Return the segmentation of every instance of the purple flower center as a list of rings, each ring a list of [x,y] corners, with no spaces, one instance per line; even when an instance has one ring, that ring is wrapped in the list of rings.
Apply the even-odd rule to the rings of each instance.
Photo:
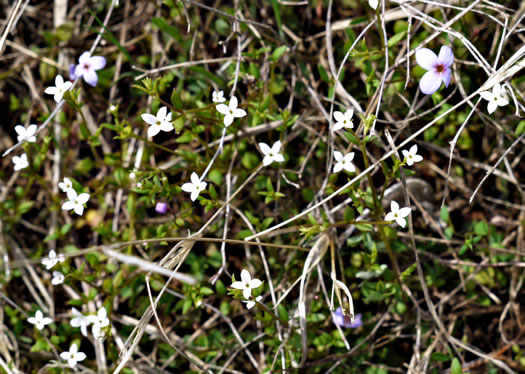
[[[90,68],[90,67],[89,63],[85,63],[83,66],[84,70],[89,70]]]
[[[443,64],[437,64],[435,67],[436,71],[439,73],[443,73],[445,70],[445,68]]]

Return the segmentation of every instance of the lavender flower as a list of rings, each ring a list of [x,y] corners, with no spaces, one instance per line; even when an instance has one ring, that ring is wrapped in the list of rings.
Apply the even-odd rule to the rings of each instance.
[[[362,326],[362,316],[360,313],[355,315],[354,322],[353,324],[349,316],[344,316],[342,312],[342,308],[338,307],[334,313],[332,313],[332,317],[333,323],[339,326],[347,328],[357,328],[361,326]]]
[[[168,204],[167,204],[163,202],[157,202],[155,209],[157,213],[164,214],[167,212],[168,208]]]

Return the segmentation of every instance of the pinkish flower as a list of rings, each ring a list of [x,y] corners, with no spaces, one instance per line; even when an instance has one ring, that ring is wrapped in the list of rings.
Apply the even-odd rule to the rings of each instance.
[[[419,66],[428,71],[424,74],[420,81],[419,86],[421,90],[424,94],[432,94],[438,90],[443,82],[447,88],[451,79],[451,71],[450,67],[454,61],[454,56],[450,47],[444,45],[441,48],[438,56],[431,50],[427,48],[423,48],[416,51],[416,60]]]
[[[73,69],[70,65],[70,78],[74,80],[78,77],[83,77],[84,81],[93,87],[97,86],[98,78],[96,71],[104,68],[106,64],[106,59],[101,56],[91,56],[89,52],[85,51],[79,58],[79,63]]]

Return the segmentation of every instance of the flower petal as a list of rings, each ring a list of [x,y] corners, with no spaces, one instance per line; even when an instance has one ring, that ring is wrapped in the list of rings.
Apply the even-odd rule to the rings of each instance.
[[[160,132],[161,128],[160,126],[155,125],[151,125],[148,129],[147,134],[149,137],[153,137],[157,135]]]
[[[263,159],[263,166],[267,166],[271,164],[274,160],[274,158],[268,155],[266,155]]]
[[[341,171],[343,168],[343,167],[342,163],[339,162],[334,165],[333,173],[337,173]]]
[[[94,56],[90,58],[89,63],[92,69],[95,70],[99,70],[104,68],[106,64],[106,59],[102,56]]]
[[[94,87],[97,85],[98,79],[97,73],[92,69],[88,69],[90,70],[84,71],[83,78],[86,83]]]
[[[195,185],[198,185],[196,184],[200,183],[200,179],[197,173],[196,172],[192,172],[191,176],[190,177],[191,182]]]
[[[240,277],[241,275],[241,280],[246,283],[249,283],[251,280],[251,276],[249,272],[245,269],[244,268],[241,272]]]
[[[440,50],[438,57],[438,62],[442,64],[446,67],[448,67],[452,65],[454,61],[454,56],[451,48],[445,45],[443,45]]]
[[[392,200],[391,203],[391,212],[396,213],[399,211],[399,205],[396,201]]]
[[[281,143],[280,141],[276,141],[273,145],[271,149],[274,154],[279,153],[281,147]]]
[[[498,106],[496,102],[494,101],[489,101],[489,102],[487,106],[488,113],[491,114],[495,112]]]
[[[441,76],[433,71],[434,70],[430,70],[424,74],[420,81],[419,86],[421,90],[421,92],[428,95],[428,94],[432,94],[438,90],[441,85],[442,81]]]
[[[420,155],[416,155],[418,154],[414,155],[413,156],[413,162],[419,162],[423,160],[423,157]]]
[[[234,116],[230,114],[227,114],[224,118],[224,123],[225,127],[227,127],[232,124],[234,120]]]
[[[243,289],[244,287],[244,283],[240,281],[235,281],[237,282],[233,282],[230,287],[232,288],[239,289]]]
[[[416,143],[415,145],[414,145],[410,148],[409,152],[411,155],[415,155],[417,154],[417,150],[418,148]]]
[[[84,208],[83,206],[79,204],[75,204],[74,211],[77,215],[83,215]]]
[[[68,201],[64,202],[61,208],[63,210],[67,210],[67,211],[71,210],[75,208],[75,204],[71,201]]]
[[[451,77],[451,70],[450,68],[446,68],[444,72],[442,74],[442,79],[445,84],[445,85],[447,88],[450,83]]]
[[[238,106],[238,99],[234,96],[232,96],[229,103],[229,110],[230,108],[233,112]]]
[[[408,216],[411,212],[411,208],[409,207],[404,207],[400,209],[398,213],[399,216],[404,217]]]
[[[395,216],[393,212],[389,212],[389,213],[385,215],[385,221],[391,221],[395,220]]]
[[[343,156],[341,152],[337,151],[334,151],[334,156],[335,160],[339,162],[343,160]]]
[[[47,94],[51,95],[55,95],[58,91],[58,88],[56,87],[47,87],[44,92]]]
[[[200,191],[196,189],[194,189],[191,193],[190,197],[191,201],[195,201],[198,197],[200,193]]]
[[[433,70],[434,67],[438,61],[438,58],[435,53],[431,50],[427,48],[424,48],[417,50],[415,54],[418,65],[427,70]]]
[[[353,172],[352,173],[356,171],[354,164],[350,162],[346,162],[344,166],[344,169],[349,172]]]
[[[334,115],[334,117],[337,122],[341,122],[345,120],[345,116],[342,112],[338,111],[335,111],[333,115]]]
[[[185,192],[192,192],[194,189],[194,185],[191,183],[184,183],[181,187],[181,189]]]
[[[87,51],[86,51],[82,53],[82,54],[79,58],[79,64],[89,63],[90,57],[91,59],[91,54]]]
[[[225,115],[229,114],[229,107],[227,105],[223,104],[219,104],[215,107],[218,112]]]
[[[145,113],[141,115],[142,120],[148,124],[153,125],[155,125],[157,121],[157,119],[154,115],[147,113]]]
[[[80,204],[84,204],[89,200],[90,196],[88,193],[81,193],[77,198],[77,202]]]
[[[161,121],[165,119],[167,114],[167,108],[168,107],[164,106],[160,108],[157,113],[156,118]]]
[[[243,117],[247,114],[245,110],[238,108],[239,109],[235,109],[233,112],[234,117],[238,118],[242,118]]]
[[[482,91],[481,93],[480,91],[480,96],[484,99],[488,101],[492,101],[494,97],[493,93],[489,91]]]
[[[268,155],[271,151],[271,148],[265,143],[262,142],[258,143],[259,147],[260,147],[261,151],[264,155]]]
[[[251,288],[244,288],[243,291],[243,295],[245,299],[249,299],[251,295]]]
[[[279,162],[284,162],[284,160],[285,160],[283,155],[281,154],[275,154],[274,157],[274,161]]]
[[[252,279],[249,283],[250,287],[252,288],[256,288],[262,285],[262,281],[258,279]]]
[[[404,218],[398,217],[396,219],[396,223],[403,228],[406,226],[406,220]]]

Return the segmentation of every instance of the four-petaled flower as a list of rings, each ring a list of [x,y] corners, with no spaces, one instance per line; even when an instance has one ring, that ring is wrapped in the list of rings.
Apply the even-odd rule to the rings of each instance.
[[[81,193],[79,196],[76,191],[71,189],[66,192],[69,200],[63,203],[62,208],[64,210],[74,210],[75,214],[81,215],[83,214],[84,208],[83,204],[87,203],[90,197],[89,193]]]
[[[81,352],[79,352],[76,343],[72,344],[69,351],[67,352],[63,352],[59,355],[63,360],[67,360],[70,367],[73,368],[76,366],[77,362],[82,361],[87,357],[85,353]]]
[[[163,105],[158,111],[156,116],[148,113],[142,114],[141,116],[144,121],[150,125],[148,129],[148,136],[152,137],[158,134],[161,130],[167,132],[171,131],[174,128],[171,122],[172,116],[171,110],[168,114],[168,108]]]
[[[361,326],[362,326],[362,316],[360,313],[355,315],[354,321],[353,323],[351,317],[347,315],[347,316],[343,315],[342,309],[343,308],[339,307],[332,313],[332,317],[333,323],[339,326],[347,328],[357,328]]]
[[[270,165],[273,161],[279,162],[283,162],[284,158],[282,154],[278,154],[281,146],[281,142],[277,140],[271,148],[265,143],[259,143],[259,146],[261,150],[264,155],[263,161],[263,165],[266,166]]]
[[[57,103],[61,101],[65,92],[69,90],[72,87],[73,83],[69,81],[64,81],[63,77],[61,75],[57,75],[55,78],[55,87],[51,86],[46,88],[44,92],[47,94],[54,95],[54,99]]]
[[[91,56],[89,52],[85,51],[79,58],[79,63],[74,68],[70,68],[70,78],[74,80],[79,77],[83,77],[84,81],[93,87],[97,85],[98,77],[96,71],[104,68],[106,64],[106,59],[101,56]]]
[[[63,274],[62,273],[57,271],[53,271],[53,277],[51,281],[52,285],[59,285],[63,283],[65,278]]]
[[[337,162],[334,166],[333,172],[336,173],[340,172],[343,169],[349,172],[355,172],[355,167],[352,162],[352,161],[354,157],[354,152],[351,152],[345,155],[338,151],[334,151],[334,157]]]
[[[66,193],[73,188],[73,186],[72,182],[69,178],[65,177],[64,176],[63,182],[59,182],[58,185],[58,186],[62,191]]]
[[[215,103],[222,103],[226,101],[226,100],[224,97],[224,92],[222,91],[214,91],[212,94],[212,101]]]
[[[72,308],[72,312],[74,316],[75,317],[70,320],[70,325],[75,328],[80,327],[81,332],[83,336],[87,336],[87,328],[90,324],[91,322],[88,317],[84,315],[79,311],[75,308]]]
[[[337,122],[334,125],[333,130],[336,131],[341,129],[344,128],[352,129],[353,128],[353,124],[352,119],[354,113],[353,109],[349,109],[344,113],[343,113],[339,111],[335,111],[334,113],[334,117]]]
[[[41,310],[37,310],[34,317],[30,317],[26,320],[30,323],[35,325],[35,326],[38,330],[42,330],[45,326],[46,325],[50,324],[54,321],[52,319],[48,317],[44,317],[42,312]]]
[[[155,209],[157,213],[164,214],[167,212],[168,208],[168,204],[164,202],[157,202]]]
[[[397,224],[403,228],[406,226],[406,221],[404,217],[407,217],[410,213],[412,208],[408,207],[404,207],[400,209],[399,205],[396,201],[392,200],[391,203],[391,211],[385,216],[385,220],[388,221],[396,221]]]
[[[258,287],[262,284],[262,281],[258,279],[252,279],[250,274],[247,270],[243,269],[241,272],[241,281],[236,281],[232,283],[231,287],[237,289],[242,290],[244,298],[248,300],[251,296],[252,290]]]
[[[413,145],[410,149],[409,151],[405,150],[402,151],[403,156],[406,158],[408,167],[409,166],[411,166],[415,163],[419,162],[423,160],[422,156],[417,154],[417,149],[418,151],[417,145]]]
[[[262,296],[260,295],[255,298],[255,302],[254,300],[244,300],[241,302],[246,303],[247,310],[248,309],[252,309],[256,304],[256,302],[260,302],[262,300]]]
[[[502,107],[508,105],[509,103],[508,99],[505,96],[505,92],[502,88],[500,84],[495,84],[492,89],[492,92],[488,91],[484,91],[480,92],[482,98],[488,101],[487,109],[489,114],[492,114],[496,110],[498,106]]]
[[[181,187],[183,191],[191,193],[190,197],[192,201],[195,201],[199,195],[201,191],[205,190],[207,183],[203,181],[201,181],[198,175],[194,172],[193,171],[190,178],[191,182],[184,183]]]
[[[225,127],[227,127],[232,124],[235,118],[240,118],[244,117],[248,113],[242,109],[238,108],[238,99],[234,96],[232,96],[229,103],[229,107],[225,104],[217,104],[216,108],[218,112],[225,115],[224,119],[224,123]]]
[[[35,134],[37,129],[37,125],[36,124],[32,124],[25,128],[24,126],[20,125],[15,126],[15,130],[17,134],[17,139],[19,142],[24,141],[32,142],[36,142],[36,139]]]
[[[416,60],[419,66],[428,71],[424,74],[420,81],[419,86],[421,90],[424,94],[432,94],[437,91],[443,82],[447,88],[451,78],[451,71],[450,67],[454,61],[454,56],[450,47],[444,45],[441,48],[438,56],[431,50],[427,48],[423,48],[416,51]]]
[[[12,159],[12,161],[14,165],[14,171],[16,171],[24,169],[28,167],[29,165],[27,156],[25,153],[20,156],[14,156]]]
[[[87,316],[88,320],[92,323],[93,323],[92,331],[94,336],[97,337],[102,337],[104,334],[102,330],[105,327],[109,326],[110,322],[107,316],[107,312],[105,308],[103,307],[102,307],[98,310],[97,315],[91,315]]]
[[[64,262],[66,258],[62,255],[58,255],[58,257],[56,253],[52,248],[49,253],[47,258],[43,259],[40,263],[45,266],[47,270],[49,270],[55,266],[58,262]]]

